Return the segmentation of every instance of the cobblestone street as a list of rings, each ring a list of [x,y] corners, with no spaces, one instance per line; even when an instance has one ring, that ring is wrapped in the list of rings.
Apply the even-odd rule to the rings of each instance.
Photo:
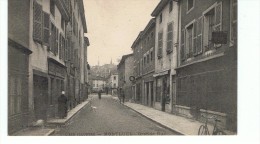
[[[91,105],[97,107],[96,110],[92,110],[89,105],[82,109],[77,115],[71,122],[70,124],[61,128],[57,129],[54,135],[84,135],[173,135],[177,134],[166,129],[161,127],[156,124],[145,118],[111,98],[111,96],[103,95],[100,101],[96,95],[90,95],[94,97],[93,98],[91,104]]]

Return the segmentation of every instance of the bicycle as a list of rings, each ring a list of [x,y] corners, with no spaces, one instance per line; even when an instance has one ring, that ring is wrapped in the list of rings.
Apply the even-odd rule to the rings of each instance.
[[[214,119],[215,121],[213,130],[211,135],[226,135],[226,133],[217,126],[217,122],[221,122],[221,120],[217,119],[216,116],[207,117],[203,115],[200,115],[205,118],[206,118],[206,120],[205,124],[201,125],[198,131],[198,135],[210,135],[209,130],[207,125],[208,121],[208,119]]]

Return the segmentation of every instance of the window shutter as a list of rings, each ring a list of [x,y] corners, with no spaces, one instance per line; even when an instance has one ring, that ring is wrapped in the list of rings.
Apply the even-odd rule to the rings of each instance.
[[[33,1],[33,39],[37,42],[42,43],[42,6],[35,1]]]
[[[59,58],[62,59],[62,36],[60,32],[59,34],[59,38],[60,36],[59,41],[59,50],[58,55],[59,53]]]
[[[158,55],[157,53],[158,58],[161,58],[162,56],[162,33],[159,33],[158,36]]]
[[[215,8],[215,22],[214,31],[221,31],[222,29],[222,2],[220,2]],[[216,44],[213,46],[217,47],[221,47],[221,44]]]
[[[167,33],[168,31],[167,36],[167,50],[166,48],[167,53],[168,53],[172,52],[173,48],[173,27],[172,23],[170,23],[167,28],[168,29]]]
[[[202,15],[199,19],[198,17],[197,26],[197,45],[196,43],[197,47],[196,45],[197,51],[198,54],[202,53],[202,47],[203,43],[202,45],[203,41],[202,33],[203,29],[203,17]]]
[[[197,44],[196,46],[197,40],[197,22],[196,20],[193,24],[193,44],[192,42],[193,50],[193,54],[196,55],[197,53]]]
[[[59,42],[59,31],[55,26],[56,31],[55,36],[56,34],[56,41],[55,48],[55,52],[54,52],[56,56],[58,54]]]
[[[181,60],[184,60],[185,58],[185,30],[184,28],[181,32],[181,51],[180,49],[181,56]]]
[[[50,36],[50,15],[47,13],[43,12],[43,43],[44,45],[49,47],[50,45],[50,38],[49,40]]]
[[[66,38],[65,43],[65,61],[68,61],[68,40]]]

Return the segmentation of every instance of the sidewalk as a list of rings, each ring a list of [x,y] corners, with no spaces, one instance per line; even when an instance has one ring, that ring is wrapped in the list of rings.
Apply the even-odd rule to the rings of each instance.
[[[47,122],[47,126],[59,126],[66,125],[73,117],[74,116],[85,106],[90,102],[87,100],[78,105],[74,108],[68,112],[67,117],[63,119],[59,119],[55,118],[53,119],[49,119]]]
[[[48,136],[54,133],[55,131],[55,129],[51,128],[48,127],[59,126],[65,125],[70,122],[70,121],[81,109],[89,103],[89,101],[87,100],[78,105],[74,108],[68,112],[67,117],[64,119],[52,119],[48,120],[45,124],[45,127],[29,127],[19,131],[11,135],[12,136]]]
[[[24,129],[17,132],[9,136],[48,136],[54,133],[55,131],[55,129],[46,128],[36,127],[31,127]]]
[[[166,128],[173,131],[178,133],[182,135],[198,135],[198,131],[199,127],[204,123],[202,123],[198,121],[187,118],[180,116],[178,116],[164,112],[145,106],[142,105],[129,102],[125,102],[124,105],[140,114],[149,119]],[[226,131],[225,129],[225,133],[228,135],[235,135],[237,134],[230,131]],[[208,124],[208,126],[210,133],[211,133],[213,129],[213,125]],[[115,100],[118,100],[118,98],[116,97],[111,97]]]

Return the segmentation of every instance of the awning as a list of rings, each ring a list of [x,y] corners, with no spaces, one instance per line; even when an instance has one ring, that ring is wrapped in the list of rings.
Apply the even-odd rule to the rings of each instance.
[[[159,73],[154,74],[153,77],[156,77],[165,75],[169,74],[169,70],[164,71]]]

